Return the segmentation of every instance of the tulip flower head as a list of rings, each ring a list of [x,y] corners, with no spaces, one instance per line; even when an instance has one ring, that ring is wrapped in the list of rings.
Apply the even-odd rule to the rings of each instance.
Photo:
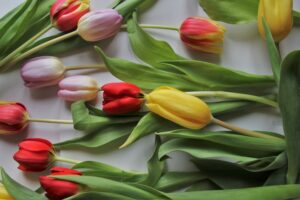
[[[99,88],[96,80],[88,76],[77,75],[79,76],[74,76],[68,77],[62,80],[59,84],[60,89],[58,92],[58,96],[65,100],[70,101],[76,101],[83,100],[87,101],[95,99],[97,96]]]
[[[22,67],[21,72],[21,76],[24,81],[25,85],[26,86],[32,88],[38,88],[47,86],[56,85],[59,81],[63,79],[65,70],[66,70],[64,65],[63,64],[58,58],[49,56],[41,56],[43,57],[38,57],[28,60]]]
[[[29,115],[25,106],[19,103],[12,102],[8,102],[0,101],[0,135],[3,134],[14,134],[19,133],[27,127],[28,123],[28,119]]]
[[[207,104],[198,98],[185,93],[174,88],[164,86],[156,89],[149,94],[145,96],[146,100],[146,105],[149,109],[152,112],[175,123],[187,128],[192,129],[200,129],[210,123],[212,119],[212,115],[209,108]]]
[[[263,25],[263,17],[265,17],[267,23],[270,29],[275,42],[279,42],[285,38],[288,35],[292,28],[293,24],[293,0],[260,0],[258,14],[258,28],[260,33],[263,38],[265,38],[264,26]]]
[[[53,5],[51,8],[50,13],[51,18],[52,22],[57,29],[64,32],[68,32],[76,29],[79,21],[81,17],[90,11],[90,1],[88,0],[57,0]]]
[[[0,183],[0,200],[13,200],[13,197],[8,193],[6,189],[3,185],[3,184]]]
[[[110,115],[126,114],[139,111],[140,110],[143,99],[141,99],[142,93],[141,89],[135,85],[129,83],[122,82],[118,83],[110,83],[102,86],[103,96],[103,111]]]
[[[54,160],[54,156],[55,154],[53,146],[51,142],[47,140],[39,138],[32,138],[30,139],[26,139],[19,143],[19,149],[14,155],[14,160],[18,162],[19,163],[19,167],[18,168],[23,171],[27,171],[36,172],[44,171]]]
[[[46,192],[46,196],[51,200],[60,200],[74,195],[79,192],[79,186],[75,183],[67,181],[59,180],[52,178],[48,176],[43,176],[39,177],[41,185]],[[82,175],[79,171],[70,169],[63,167],[55,167],[51,169],[51,174],[49,174],[53,176],[62,175],[73,175],[78,176]]]
[[[122,24],[122,20],[123,18],[116,10],[110,9],[101,9],[103,10],[92,11],[83,16],[80,20],[78,24],[78,33],[84,40],[92,42],[99,41],[111,37],[117,33],[120,29]]]
[[[180,28],[180,35],[181,39],[185,45],[193,49],[204,52],[217,54],[221,52],[222,50],[222,44],[223,44],[225,28],[221,25],[215,21],[206,18],[200,17],[190,17],[186,19],[185,19]]]

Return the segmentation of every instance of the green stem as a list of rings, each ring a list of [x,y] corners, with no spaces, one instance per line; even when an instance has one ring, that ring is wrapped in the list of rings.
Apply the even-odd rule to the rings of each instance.
[[[212,118],[212,123],[216,124],[225,128],[241,134],[244,135],[253,137],[269,139],[275,139],[280,140],[282,139],[274,136],[273,136],[257,132],[242,128],[239,127],[225,122],[215,118]]]
[[[12,59],[18,54],[31,44],[43,35],[53,27],[52,24],[50,24],[38,33],[24,43],[15,50],[12,52],[2,60],[1,59],[0,66],[3,66]]]
[[[168,26],[157,25],[147,24],[140,24],[139,26],[142,28],[156,29],[160,29],[171,30],[179,31],[180,30],[176,27]],[[122,25],[122,28],[127,28],[127,25]]]
[[[229,92],[219,91],[197,91],[193,92],[185,92],[188,94],[199,97],[218,97],[235,99],[239,99],[251,101],[260,103],[268,105],[276,108],[278,107],[278,103],[267,98],[261,97],[260,97],[253,95],[238,93]]]
[[[69,70],[78,70],[93,69],[97,69],[103,71],[107,71],[107,69],[105,65],[103,64],[100,64],[96,65],[88,65],[74,66],[70,66],[66,67],[67,72]]]
[[[17,63],[25,58],[26,58],[49,46],[53,45],[57,43],[75,36],[78,34],[77,30],[74,31],[69,33],[68,33],[53,39],[39,45],[31,49],[17,57],[8,63],[8,67],[13,66],[11,65],[17,64]]]
[[[65,158],[55,155],[54,159],[56,160],[54,161],[59,161],[68,163],[73,164],[77,164],[81,162],[83,161],[80,161],[71,159]]]
[[[64,124],[73,124],[73,120],[65,120],[53,119],[49,119],[33,118],[28,118],[29,123],[30,122],[34,122],[49,123]]]

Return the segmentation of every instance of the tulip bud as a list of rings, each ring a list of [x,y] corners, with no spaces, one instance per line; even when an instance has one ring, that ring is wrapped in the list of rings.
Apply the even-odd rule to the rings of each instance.
[[[0,183],[0,200],[13,200],[13,197],[9,194],[4,186]]]
[[[88,76],[83,76],[77,75],[79,76],[74,76],[68,77],[62,80],[59,84],[60,89],[58,92],[58,96],[65,100],[70,101],[76,101],[83,100],[87,101],[95,99],[97,96],[99,88],[98,87],[97,81],[92,78]]]
[[[292,12],[293,5],[293,1],[291,0],[260,0],[258,14],[258,28],[260,33],[263,38],[265,38],[265,35],[263,23],[263,17],[265,17],[267,23],[270,29],[275,42],[279,42],[285,38],[288,35],[292,28],[293,24],[293,10]]]
[[[26,139],[19,143],[19,151],[14,154],[14,160],[18,162],[20,164],[18,168],[23,171],[28,171],[37,172],[45,170],[54,160],[54,150],[53,146],[51,142],[47,140],[38,138],[32,138],[30,139]]]
[[[0,101],[0,134],[14,134],[19,133],[28,126],[28,119],[29,115],[25,106],[19,103],[10,102],[6,102]]]
[[[102,9],[104,10],[92,11],[85,15],[79,20],[78,27],[78,33],[84,40],[92,42],[99,41],[111,37],[117,33],[120,29],[122,24],[122,20],[123,18],[116,10],[110,9]]]
[[[38,88],[48,86],[55,85],[64,77],[65,67],[61,61],[58,58],[49,56],[41,56],[43,57],[38,57],[31,59],[24,64],[21,70],[21,76],[24,81],[26,87]]]
[[[52,22],[57,29],[64,32],[68,32],[76,29],[79,21],[81,17],[90,11],[90,1],[88,0],[57,0],[53,5],[51,8],[50,13],[51,18]]]
[[[103,96],[103,111],[107,113],[108,114],[116,115],[117,114],[126,114],[138,111],[141,107],[141,105],[143,101],[140,97],[142,96],[142,92],[140,88],[135,85],[128,83],[120,82],[122,83],[110,83],[102,86]]]
[[[215,21],[206,18],[200,17],[190,17],[186,19],[185,19],[182,24],[180,28],[180,35],[181,39],[185,45],[193,49],[204,52],[217,54],[221,52],[222,50],[222,44],[223,44],[225,28],[221,25]]]
[[[60,200],[74,195],[79,192],[79,186],[75,183],[67,181],[59,180],[52,178],[48,176],[43,176],[39,177],[41,185],[46,192],[46,196],[51,200]],[[82,175],[79,171],[66,168],[62,167],[55,167],[51,169],[51,173],[50,176],[65,175],[73,175],[78,176]]]
[[[149,94],[145,96],[146,100],[146,105],[150,111],[155,113],[162,117],[182,126],[191,129],[199,129],[205,126],[211,122],[212,116],[209,108],[207,104],[198,98],[187,94],[174,88],[168,87],[163,86],[156,89]]]

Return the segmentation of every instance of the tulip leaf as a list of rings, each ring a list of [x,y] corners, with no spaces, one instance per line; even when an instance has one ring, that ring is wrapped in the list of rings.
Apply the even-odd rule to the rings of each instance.
[[[105,126],[118,124],[122,124],[133,123],[139,120],[141,118],[138,116],[131,116],[133,117],[125,116],[109,116],[100,110],[98,110],[97,114],[94,114],[96,109],[94,108],[91,112],[91,108],[87,107],[85,102],[84,101],[80,101],[72,104],[72,112],[74,124],[75,129],[84,131],[85,132],[91,132],[95,130],[99,130],[101,128]]]
[[[300,25],[300,12],[296,11],[294,11],[293,14],[294,18],[293,19],[293,23],[296,25]]]
[[[52,176],[53,178],[61,180],[66,180],[70,181],[86,186],[86,189],[94,191],[96,191],[108,193],[112,193],[136,199],[151,200],[155,199],[159,199],[163,200],[165,199],[169,199],[169,198],[165,196],[165,194],[154,189],[149,187],[136,184],[134,184],[124,183],[107,179],[99,177],[85,176]]]
[[[299,121],[300,117],[300,79],[299,81],[300,73],[300,51],[294,51],[287,55],[282,64],[281,69],[281,73],[279,89],[279,105],[281,112],[283,120],[284,134],[285,132],[287,146],[286,149],[288,161],[288,167],[287,180],[289,184],[295,183],[299,175],[300,163],[300,147],[298,143],[300,139],[300,125]]]
[[[47,200],[47,199],[44,195],[36,193],[28,188],[15,181],[1,168],[1,176],[3,184],[8,192],[14,199],[19,200],[29,200],[27,199],[34,200]]]
[[[98,200],[102,199],[109,200],[134,200],[136,199],[132,198],[117,194],[104,192],[83,192],[85,193],[80,193],[77,195],[72,196],[66,199],[71,200]]]
[[[58,143],[55,144],[55,147],[59,149],[70,148],[78,147],[93,148],[100,148],[104,150],[106,150],[109,148],[116,148],[126,140],[126,138],[132,130],[134,128],[135,124],[134,124],[128,123],[130,124],[114,124],[116,125],[106,127],[100,126],[100,128],[84,136],[68,140]]]
[[[160,179],[155,186],[155,188],[161,191],[166,192],[171,192],[186,188],[186,187],[190,186],[195,183],[202,180],[206,179],[206,176],[199,172],[167,172],[169,173],[165,173]]]
[[[273,39],[273,37],[269,27],[267,23],[265,18],[263,18],[263,23],[265,34],[266,42],[269,53],[270,61],[271,61],[272,69],[275,81],[276,81],[277,85],[279,85],[281,65],[281,57],[279,52]]]
[[[242,0],[244,1],[236,0],[199,0],[199,4],[208,15],[211,18],[218,21],[221,21],[232,24],[251,22],[256,20],[257,19],[257,15],[258,7],[259,0]]]
[[[154,66],[158,64],[157,63],[168,60],[177,60],[182,59],[184,58],[178,55],[177,55],[168,43],[164,41],[159,41],[155,39],[143,30],[138,24],[136,14],[134,14],[132,18],[127,22],[127,28],[128,34],[130,41],[131,46],[136,56],[142,60],[150,65]]]
[[[243,101],[222,101],[218,102],[213,102],[207,103],[213,116],[218,116],[223,114],[230,113],[235,111],[242,112],[240,111],[247,109],[252,108],[257,105],[256,104],[251,102]]]
[[[253,188],[238,189],[226,190],[213,190],[209,191],[189,192],[169,193],[168,196],[173,200],[221,200],[219,199],[226,200],[238,199],[247,200],[259,199],[262,200],[279,200],[294,199],[300,197],[300,185],[280,185],[276,186],[259,187]]]
[[[221,188],[210,180],[209,179],[205,179],[203,180],[202,180],[198,182],[197,182],[187,189],[186,192],[196,191],[200,191],[215,190],[221,189]]]
[[[80,170],[84,175],[88,176],[92,176],[105,178],[121,182],[132,182],[132,183],[136,182],[140,182],[144,180],[147,174],[137,173],[125,171],[116,167],[108,165],[103,163],[91,161],[85,161],[87,162],[82,162],[78,164],[77,164],[72,168],[75,169]]]
[[[115,7],[115,10],[117,10],[119,14],[126,18],[126,16],[131,15],[132,12],[141,4],[146,0],[127,0],[125,1],[124,1]]]

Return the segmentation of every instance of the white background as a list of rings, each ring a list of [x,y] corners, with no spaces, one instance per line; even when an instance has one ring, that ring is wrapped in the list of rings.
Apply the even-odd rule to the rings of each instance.
[[[155,37],[169,42],[176,52],[187,57],[218,63],[236,69],[259,74],[271,74],[271,69],[266,48],[264,43],[258,35],[256,23],[245,25],[225,25],[227,29],[224,45],[224,52],[220,57],[191,51],[186,49],[180,41],[177,33],[173,31],[161,30],[147,30]],[[26,105],[32,117],[70,119],[70,105],[57,97],[57,87],[35,90],[30,90],[24,86],[19,74],[19,70],[4,74],[0,74],[0,100],[18,101]],[[0,163],[11,176],[26,185],[34,188],[38,186],[37,178],[42,174],[46,174],[49,172],[39,173],[23,173],[17,169],[18,164],[13,160],[12,156],[18,149],[17,145],[22,139],[30,137],[38,137],[50,139],[53,143],[75,137],[81,135],[69,125],[57,125],[32,123],[26,131],[17,135],[9,136],[0,136]],[[92,150],[82,149],[63,151],[60,152],[61,156],[67,157],[79,160],[95,160],[100,161],[129,170],[146,171],[146,162],[153,150],[154,137],[150,136],[143,139],[126,149],[103,153],[96,149]],[[198,4],[198,0],[158,0],[156,4],[146,12],[141,15],[140,20],[143,23],[177,26],[188,16],[205,15],[203,11]],[[278,132],[282,133],[282,126],[278,111],[263,109],[246,113],[237,114],[224,118],[226,120],[246,128]],[[108,42],[102,43],[102,47],[109,56],[116,57],[120,57],[132,60],[137,60],[131,49],[126,32],[120,32],[112,41]],[[67,66],[98,63],[101,61],[95,53],[92,48],[85,48],[61,55],[61,58]],[[282,54],[284,55],[293,50],[300,48],[300,42],[299,38],[300,28],[294,28],[290,35],[280,45]],[[194,168],[189,162],[187,156],[173,153],[169,163],[169,169],[186,170],[190,170]],[[98,80],[99,85],[116,80],[110,73],[90,71],[81,72],[77,71],[76,73],[83,73],[91,75]],[[10,0],[0,5],[0,17],[17,5],[23,0]],[[92,0],[92,9],[105,8],[113,1],[111,0]],[[295,0],[295,9],[300,10],[300,2]],[[99,97],[98,106],[101,102],[101,97]]]

